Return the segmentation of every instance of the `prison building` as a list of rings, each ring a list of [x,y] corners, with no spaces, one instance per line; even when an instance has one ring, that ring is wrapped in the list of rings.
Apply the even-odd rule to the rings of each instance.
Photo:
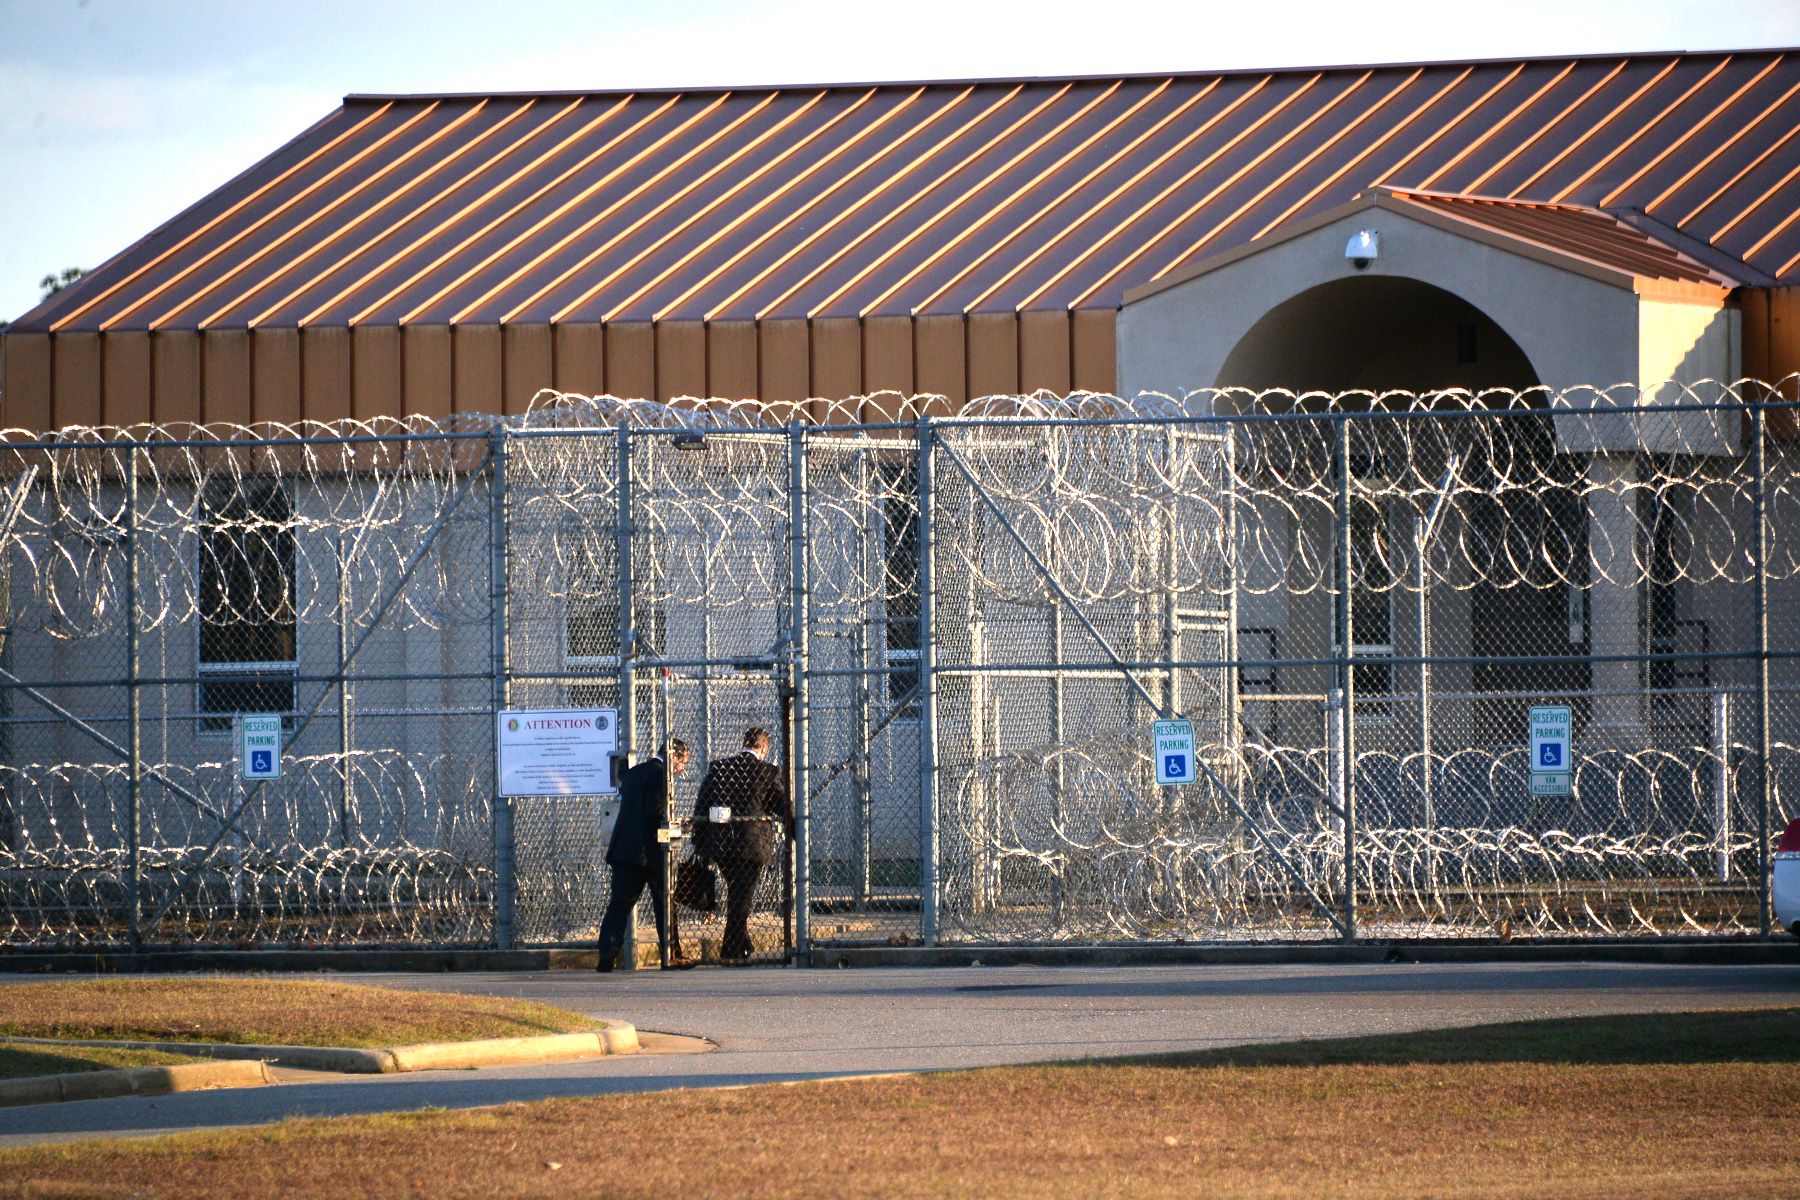
[[[355,96],[298,138],[15,323],[4,334],[4,425],[66,444],[13,450],[2,473],[21,507],[8,561],[0,878],[19,895],[7,941],[116,941],[126,877],[150,940],[549,942],[585,935],[599,909],[602,816],[590,802],[493,802],[494,706],[624,706],[642,744],[692,729],[702,763],[780,709],[777,676],[805,592],[812,815],[798,921],[843,910],[853,934],[1019,938],[1319,935],[1318,896],[1340,890],[1346,793],[1361,789],[1366,880],[1397,932],[1517,919],[1549,932],[1754,928],[1755,818],[1744,759],[1800,737],[1800,706],[1754,707],[1770,615],[1800,610],[1800,572],[1783,516],[1800,450],[1786,409],[1747,416],[1726,404],[1800,399],[1800,56],[1760,50],[1153,76],[517,95]],[[1531,698],[1570,701],[1592,783],[1576,808],[1546,809],[1525,795],[1514,742]],[[1147,775],[1143,726],[1169,710],[1191,714],[1213,783],[1171,800]],[[291,775],[247,792],[234,779],[230,723],[245,711],[285,714]],[[917,685],[926,638],[938,656],[929,729]],[[921,458],[912,420],[953,420]],[[935,543],[933,587],[920,586],[921,526]],[[671,667],[623,680],[634,652]],[[106,429],[152,434],[154,445],[122,449]]]
[[[5,336],[5,425],[26,429],[180,421],[241,422],[523,410],[538,389],[656,399],[723,397],[779,402],[885,393],[942,395],[952,408],[978,396],[1038,391],[1171,392],[1237,383],[1305,388],[1658,384],[1669,378],[1780,378],[1800,368],[1799,58],[1763,50],[1140,76],[496,95],[352,96],[316,125],[12,325]],[[1344,256],[1349,236],[1376,234],[1365,270]]]

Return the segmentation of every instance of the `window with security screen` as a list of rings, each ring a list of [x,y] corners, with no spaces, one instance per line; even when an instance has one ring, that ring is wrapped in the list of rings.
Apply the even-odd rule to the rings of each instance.
[[[253,476],[215,479],[203,490],[198,549],[198,707],[202,732],[228,732],[235,717],[247,713],[279,713],[290,717],[296,707],[297,632],[296,561],[292,495],[280,480]]]
[[[1395,589],[1392,581],[1397,549],[1391,542],[1387,494],[1393,468],[1380,451],[1387,448],[1376,445],[1352,450],[1348,464],[1352,497],[1348,523],[1350,559],[1348,565],[1353,646],[1355,691],[1360,701],[1372,701],[1390,696],[1395,686],[1392,667]],[[1333,451],[1333,490],[1345,468],[1340,451]],[[1381,709],[1365,708],[1365,715],[1382,716]],[[1334,547],[1334,555],[1343,553],[1341,547]],[[1334,622],[1334,652],[1337,644]]]
[[[919,502],[916,469],[910,457],[883,464],[883,547],[885,574],[883,589],[884,650],[888,701],[907,705],[902,715],[915,715],[920,656]]]
[[[616,537],[610,526],[568,530],[565,536],[570,554],[563,615],[564,665],[573,677],[566,687],[566,704],[575,708],[619,706],[618,672],[620,665],[621,621]],[[639,657],[661,655],[665,644],[665,606],[656,597],[634,596],[633,614]]]

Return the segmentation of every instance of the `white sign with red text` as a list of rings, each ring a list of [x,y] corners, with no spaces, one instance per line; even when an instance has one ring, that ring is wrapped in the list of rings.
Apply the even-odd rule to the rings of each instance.
[[[617,747],[617,711],[609,708],[575,709],[504,710],[497,713],[497,781],[499,794],[506,797],[565,795],[613,795],[617,790],[611,780],[611,757]]]

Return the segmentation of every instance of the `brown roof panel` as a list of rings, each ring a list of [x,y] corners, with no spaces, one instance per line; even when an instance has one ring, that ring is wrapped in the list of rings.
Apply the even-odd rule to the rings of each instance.
[[[346,142],[310,166],[305,183],[278,203],[255,206],[222,230],[205,255],[188,263],[186,268],[159,279],[121,319],[146,323],[151,328],[194,328],[224,300],[287,269],[366,206],[381,204],[422,168],[422,159],[461,130],[486,107],[477,104],[434,105],[382,130],[378,136]]]
[[[629,162],[653,155],[656,143],[679,123],[676,97],[616,99],[584,119],[572,134],[547,147],[525,147],[531,156],[520,161],[510,156],[469,175],[464,184],[380,246],[380,258],[355,279],[348,281],[321,307],[299,317],[301,323],[395,323],[438,296],[455,293],[460,278],[484,255],[502,256],[559,215],[611,186]],[[619,164],[614,171],[594,177],[592,168],[603,161]]]
[[[1080,141],[1066,146],[1019,190],[1001,201],[979,238],[965,233],[949,245],[953,254],[941,247],[933,261],[911,270],[892,295],[877,298],[876,308],[914,312],[962,312],[1029,256],[1042,251],[1054,242],[1060,225],[1081,209],[1083,198],[1095,199],[1123,173],[1150,161],[1156,146],[1166,147],[1181,131],[1184,117],[1206,93],[1174,90],[1170,79],[1137,81],[1118,98],[1125,107],[1106,112],[1104,123],[1083,129]]]
[[[342,223],[288,270],[259,282],[259,286],[234,298],[204,323],[227,326],[237,324],[289,326],[304,322],[345,324],[349,315],[338,308],[335,321],[329,316],[345,291],[360,287],[396,259],[427,245],[431,233],[457,220],[488,190],[556,151],[558,131],[568,140],[618,106],[559,99],[505,109],[453,152],[439,156],[406,187],[392,192],[384,205],[366,209],[357,221]]]
[[[491,135],[510,124],[537,123],[550,112],[480,106],[458,113],[442,112],[416,126],[409,139],[399,140],[345,174],[295,212],[280,233],[260,229],[219,260],[220,272],[195,277],[183,293],[173,293],[156,326],[218,326],[251,323],[270,305],[326,265],[336,262],[357,239],[404,219],[416,203],[416,194],[458,163],[460,149],[471,146],[480,152]],[[248,303],[249,311],[233,312]]]
[[[1389,194],[1411,205],[1507,235],[1512,238],[1627,275],[1650,279],[1730,288],[1738,284],[1660,240],[1606,212],[1581,206],[1524,203],[1500,199],[1395,190]]]
[[[1791,50],[1754,50],[1150,76],[522,95],[349,98],[338,111],[14,325],[18,331],[367,323],[770,318],[1117,306],[1125,291],[1349,201],[1374,185],[1534,204],[1480,215],[1493,228],[1656,270],[1686,271],[1575,209],[1634,209],[1788,283],[1800,283],[1800,58]]]
[[[608,194],[592,193],[512,252],[490,256],[470,278],[445,318],[454,323],[488,324],[513,319],[525,308],[563,308],[569,297],[625,269],[670,225],[687,213],[705,207],[732,174],[754,172],[770,142],[791,135],[792,124],[820,102],[816,93],[735,98],[699,120],[683,135]]]
[[[673,196],[671,177],[678,179],[722,145],[750,136],[751,119],[776,99],[773,95],[739,97],[726,95],[681,99],[638,129],[605,161],[605,170],[567,180],[549,194],[537,198],[519,218],[485,226],[471,241],[459,242],[430,274],[414,281],[402,295],[403,322],[445,323],[507,284],[506,295],[493,305],[523,301],[587,252]]]

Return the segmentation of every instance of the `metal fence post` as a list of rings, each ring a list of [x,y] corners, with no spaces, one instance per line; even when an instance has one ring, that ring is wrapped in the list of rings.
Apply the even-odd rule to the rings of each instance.
[[[1050,808],[1053,827],[1062,829],[1065,821],[1065,803],[1068,781],[1067,764],[1067,698],[1064,665],[1066,650],[1063,604],[1052,604],[1050,611],[1050,644],[1052,661],[1058,668],[1050,677],[1051,737],[1056,755],[1053,787]],[[1063,855],[1051,876],[1051,914],[1053,926],[1060,934],[1066,919],[1068,856]],[[1046,539],[1046,566],[1053,572],[1061,570],[1058,538],[1053,536]]]
[[[1339,469],[1336,507],[1338,562],[1338,671],[1343,698],[1342,747],[1344,778],[1342,801],[1344,832],[1343,848],[1345,941],[1355,941],[1357,894],[1356,861],[1356,767],[1353,587],[1351,500],[1351,422],[1346,416],[1337,419]]]
[[[138,478],[135,448],[127,448],[125,458],[125,538],[126,572],[124,613],[127,627],[129,754],[128,813],[129,837],[126,894],[129,942],[134,949],[142,947],[142,931],[140,923],[141,853],[141,810],[143,767],[141,737],[141,675],[138,618]]]
[[[858,909],[868,906],[872,895],[873,820],[871,707],[875,699],[868,674],[859,674],[852,686],[854,710],[851,719],[851,779],[854,795],[853,900]],[[877,552],[868,497],[871,493],[869,451],[861,450],[855,456],[857,470],[856,493],[865,505],[859,519],[859,575],[863,581],[873,581],[877,570],[883,571],[882,593],[885,617],[886,563]],[[868,670],[873,660],[868,619],[853,622],[853,661],[860,670]],[[894,690],[886,674],[875,677],[884,699]],[[886,495],[881,501],[882,530],[886,533]],[[887,666],[885,627],[881,643],[882,666]]]
[[[350,646],[351,592],[348,575],[349,551],[347,536],[340,532],[336,538],[338,554],[338,659],[337,664],[339,697],[338,736],[340,767],[339,811],[340,847],[346,849],[350,846],[349,828],[350,814],[354,801],[351,752],[354,741],[351,716],[352,694],[347,665]]]
[[[808,623],[810,618],[808,557],[809,473],[804,427],[796,420],[789,424],[790,490],[789,536],[790,544],[790,684],[792,692],[791,793],[794,804],[794,896],[796,961],[801,965],[810,963],[810,805],[808,776],[809,754],[809,723],[807,673],[809,665]]]
[[[490,611],[492,702],[496,714],[508,706],[510,669],[508,625],[509,573],[506,478],[507,431],[499,426],[491,433],[490,500]],[[498,949],[509,950],[516,945],[516,898],[515,837],[512,800],[500,794],[500,781],[496,776],[492,800],[491,840],[496,880],[495,905],[495,941]],[[498,718],[489,724],[498,739]]]
[[[632,492],[630,427],[622,424],[617,428],[617,496],[616,531],[618,551],[619,693],[617,743],[622,765],[631,765],[636,729],[635,674],[636,638],[633,609],[632,536]],[[621,967],[629,972],[637,970],[637,921],[635,911],[627,924],[623,941]]]
[[[1755,525],[1756,569],[1754,599],[1757,647],[1758,745],[1757,832],[1758,921],[1760,934],[1765,940],[1772,936],[1771,902],[1770,819],[1772,738],[1768,577],[1769,547],[1767,512],[1767,409],[1759,402],[1753,410],[1753,506]]]
[[[1730,694],[1720,689],[1712,697],[1713,752],[1714,756],[1715,830],[1717,839],[1716,874],[1718,882],[1727,883],[1730,877],[1731,806],[1732,802],[1729,759],[1731,746],[1730,731]]]
[[[934,431],[929,414],[919,417],[916,439],[918,492],[918,572],[920,760],[920,939],[925,946],[935,945],[939,934],[938,891],[938,836],[936,672],[933,463],[932,458]]]

